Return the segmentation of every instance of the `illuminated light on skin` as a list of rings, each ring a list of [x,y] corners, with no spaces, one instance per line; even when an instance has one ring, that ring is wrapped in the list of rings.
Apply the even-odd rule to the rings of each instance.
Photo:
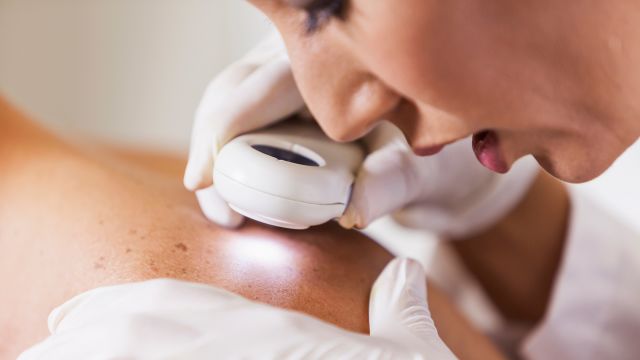
[[[302,270],[304,266],[304,259],[301,255],[300,245],[286,236],[278,235],[262,230],[256,229],[241,234],[231,233],[225,240],[225,245],[221,249],[221,257],[217,264],[218,268],[223,269],[226,274],[235,274],[226,280],[237,284],[240,280],[244,285],[244,293],[239,289],[241,293],[250,297],[259,295],[270,296],[274,289],[290,291],[300,285]]]
[[[242,238],[233,240],[229,245],[229,250],[234,259],[238,259],[239,262],[250,264],[251,267],[258,266],[263,266],[268,268],[287,267],[291,266],[294,259],[292,251],[285,243],[277,241],[272,238],[266,238],[258,236],[243,236]]]

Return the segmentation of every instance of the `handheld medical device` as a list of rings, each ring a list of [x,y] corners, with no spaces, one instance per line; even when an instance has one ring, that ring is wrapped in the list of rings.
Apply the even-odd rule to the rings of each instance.
[[[328,138],[315,123],[293,119],[262,130],[239,136],[231,141],[223,147],[216,158],[214,170],[214,181],[217,191],[232,209],[245,216],[263,223],[290,229],[303,229],[324,223],[342,215],[348,203],[356,173],[364,158],[364,149],[357,143],[337,143]]]

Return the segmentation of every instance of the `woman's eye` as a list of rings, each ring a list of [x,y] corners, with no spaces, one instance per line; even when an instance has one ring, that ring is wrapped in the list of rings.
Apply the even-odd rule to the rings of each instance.
[[[343,16],[346,0],[318,0],[314,1],[311,1],[302,8],[307,12],[306,29],[309,34],[317,31],[333,17],[341,18]]]

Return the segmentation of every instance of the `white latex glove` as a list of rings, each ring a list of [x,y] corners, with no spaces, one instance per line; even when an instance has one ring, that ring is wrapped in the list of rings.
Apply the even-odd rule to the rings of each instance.
[[[192,133],[189,159],[184,178],[184,186],[191,191],[200,190],[196,193],[200,205],[206,217],[224,227],[235,227],[241,224],[243,217],[230,209],[211,186],[214,160],[221,147],[239,134],[263,127],[288,117],[304,108],[304,102],[295,85],[288,58],[283,44],[278,34],[274,33],[244,57],[227,68],[213,80],[207,89],[196,112]]]
[[[50,337],[21,355],[18,360],[131,359],[335,359],[422,359],[440,360],[456,358],[438,336],[427,305],[425,276],[421,265],[414,261],[405,259],[395,259],[386,267],[373,286],[370,301],[370,336],[350,332],[298,312],[288,311],[257,303],[221,289],[205,285],[163,279],[96,289],[78,296],[52,312],[49,319]]]
[[[436,155],[424,157],[414,155],[399,129],[389,123],[382,123],[364,138],[370,152],[357,176],[351,200],[340,222],[342,226],[364,228],[375,219],[392,212],[396,220],[406,226],[423,229],[454,238],[463,237],[490,227],[516,205],[530,187],[539,170],[533,158],[523,159],[513,166],[509,173],[503,175],[492,172],[482,166],[476,159],[468,139],[449,145]]]

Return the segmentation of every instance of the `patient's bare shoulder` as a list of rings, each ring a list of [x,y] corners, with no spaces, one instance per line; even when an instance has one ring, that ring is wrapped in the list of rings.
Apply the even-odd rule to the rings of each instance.
[[[142,278],[170,277],[212,284],[235,292],[252,299],[280,307],[305,312],[350,330],[368,332],[368,301],[371,285],[392,256],[384,249],[360,232],[344,230],[334,222],[305,231],[285,230],[248,221],[243,227],[232,231],[220,228],[204,219],[191,193],[183,189],[181,179],[185,163],[184,158],[148,153],[118,151],[119,159],[136,166],[138,178],[147,184],[146,192],[155,192],[158,199],[171,202],[170,211],[156,210],[163,214],[162,224],[174,223],[161,237],[143,236],[150,229],[131,227],[136,236],[124,254],[120,253],[121,261],[128,262],[133,257],[137,258],[135,267],[129,271]],[[148,177],[138,171],[144,168],[158,177]]]
[[[3,289],[3,305],[15,311],[0,313],[0,335],[4,340],[0,346],[0,354],[9,356],[46,336],[46,318],[51,309],[78,293],[100,286],[161,277],[169,277],[217,285],[251,298],[281,307],[303,311],[351,330],[367,331],[367,303],[370,286],[391,255],[357,232],[348,232],[332,224],[305,232],[279,230],[250,223],[237,232],[218,228],[203,217],[192,194],[183,189],[181,179],[184,159],[173,157],[124,156],[110,152],[98,154],[64,144],[36,127],[24,126],[16,120],[20,132],[11,145],[2,148],[4,159],[14,159],[2,164],[5,175],[0,182],[0,245],[6,251],[0,252],[0,285]]]
[[[334,224],[328,224],[306,232],[274,230],[250,223],[239,232],[224,235],[226,243],[221,252],[229,255],[221,264],[225,274],[232,276],[228,282],[222,282],[218,284],[250,298],[285,308],[302,311],[350,330],[368,333],[368,303],[371,286],[384,267],[391,260],[391,255],[370,239],[354,231],[347,231]]]
[[[274,229],[250,223],[238,231],[220,229],[205,219],[198,208],[193,195],[182,188],[181,180],[184,158],[118,151],[103,152],[69,146],[30,123],[28,119],[0,100],[0,123],[6,128],[0,134],[0,245],[0,285],[4,309],[12,310],[0,312],[0,358],[15,358],[18,353],[47,335],[47,315],[55,307],[78,293],[101,286],[162,277],[169,277],[217,285],[259,301],[286,308],[302,311],[351,330],[365,332],[368,326],[368,299],[371,285],[382,269],[391,258],[390,254],[360,233],[343,230],[333,223],[302,232]],[[447,342],[449,336],[465,339],[476,338],[468,353],[483,355],[476,342],[491,346],[442,299],[432,298],[430,302],[434,318]]]

